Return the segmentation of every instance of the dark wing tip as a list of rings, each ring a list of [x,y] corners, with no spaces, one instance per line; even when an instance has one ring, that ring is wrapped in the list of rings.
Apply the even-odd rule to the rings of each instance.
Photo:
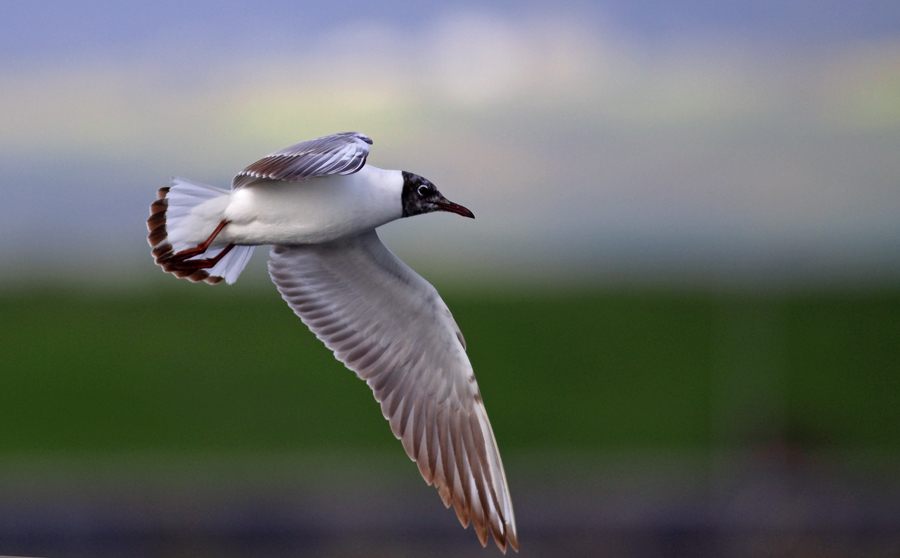
[[[351,134],[363,141],[369,145],[373,145],[373,140],[364,134],[357,132],[352,132],[348,133]]]
[[[507,536],[507,541],[510,547],[517,553],[519,552],[519,545],[517,535],[514,530],[509,532]],[[505,554],[505,549],[504,552]]]

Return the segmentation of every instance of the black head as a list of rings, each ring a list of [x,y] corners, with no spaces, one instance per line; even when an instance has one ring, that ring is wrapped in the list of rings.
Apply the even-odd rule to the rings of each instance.
[[[402,173],[404,182],[401,199],[403,214],[403,218],[436,211],[447,211],[474,219],[472,212],[463,206],[451,202],[444,197],[430,181],[418,175],[404,171]]]

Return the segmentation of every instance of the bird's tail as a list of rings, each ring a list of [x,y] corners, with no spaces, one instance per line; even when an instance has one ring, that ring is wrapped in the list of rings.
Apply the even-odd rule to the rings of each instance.
[[[183,251],[196,249],[201,242],[191,240],[201,233],[204,239],[215,231],[215,223],[206,231],[201,232],[202,227],[208,222],[208,218],[201,218],[194,209],[217,199],[225,199],[230,191],[180,178],[173,178],[172,185],[158,190],[157,199],[150,206],[150,216],[147,222],[149,233],[148,239],[156,263],[165,271],[194,282],[204,281],[211,284],[220,283],[223,279],[229,284],[234,283],[250,258],[254,246],[231,246],[213,245],[188,258],[178,257]]]

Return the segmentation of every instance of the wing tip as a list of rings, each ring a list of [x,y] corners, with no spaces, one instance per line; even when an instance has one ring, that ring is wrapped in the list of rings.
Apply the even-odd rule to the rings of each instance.
[[[369,145],[373,145],[373,140],[365,134],[358,132],[348,132],[345,134],[351,135],[364,142]]]
[[[496,513],[487,517],[483,517],[474,513],[467,502],[458,498],[454,498],[447,484],[443,479],[438,479],[435,475],[434,484],[444,504],[448,509],[452,506],[462,527],[466,530],[471,524],[483,548],[487,546],[489,539],[493,539],[500,551],[505,555],[508,547],[519,553],[519,544],[514,519]]]
[[[519,551],[519,545],[516,532],[515,526],[516,525],[512,524],[508,532],[506,539],[510,548],[511,547],[517,554]],[[505,555],[505,549],[504,552]]]

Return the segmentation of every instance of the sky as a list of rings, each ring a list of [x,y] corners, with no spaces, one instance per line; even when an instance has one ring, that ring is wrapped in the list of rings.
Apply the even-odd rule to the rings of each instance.
[[[451,4],[352,1],[340,5],[300,2],[0,2],[0,190],[4,200],[0,232],[0,282],[30,282],[37,278],[127,282],[162,273],[151,262],[144,223],[156,191],[176,175],[227,187],[233,174],[262,156],[299,141],[341,131],[362,131],[374,139],[369,164],[411,171],[431,179],[447,197],[474,210],[475,222],[438,214],[390,224],[380,233],[389,247],[414,267],[470,280],[732,283],[895,284],[900,274],[900,4],[893,2],[806,1],[682,2],[455,2]],[[259,250],[248,276],[264,276],[265,250]]]

